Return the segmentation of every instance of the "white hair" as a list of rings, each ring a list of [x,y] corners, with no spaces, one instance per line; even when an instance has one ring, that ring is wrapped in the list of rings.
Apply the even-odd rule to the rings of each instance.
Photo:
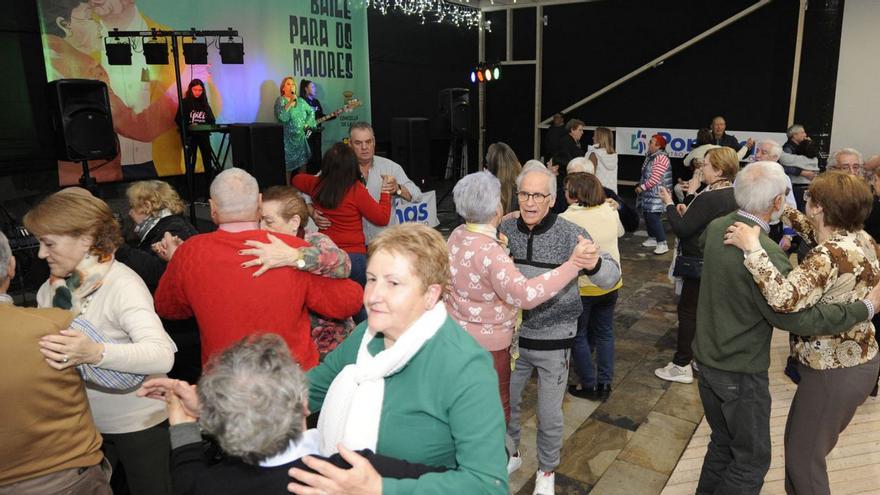
[[[567,174],[580,173],[588,173],[595,174],[595,168],[593,164],[590,160],[585,157],[576,157],[568,162],[566,170]]]
[[[516,184],[518,192],[521,188],[522,182],[527,175],[532,173],[541,174],[548,178],[548,192],[555,200],[557,192],[557,177],[541,163],[536,160],[529,160],[523,168],[521,172],[516,179]]]
[[[771,161],[760,161],[748,165],[737,174],[734,184],[734,191],[736,202],[742,210],[757,215],[765,213],[773,207],[773,202],[777,196],[786,194],[789,182],[781,165]]]
[[[844,154],[849,154],[855,156],[859,165],[861,165],[864,163],[862,154],[856,149],[846,147],[848,148],[842,148],[833,152],[830,156],[826,167],[833,167],[837,165],[839,155]]]
[[[245,171],[239,168],[231,168],[219,173],[210,185],[210,195],[218,215],[224,217],[241,217],[258,212],[259,187],[255,178]]]
[[[795,124],[787,128],[786,133],[787,137],[791,138],[794,134],[798,133],[805,130],[803,126],[799,124]]]
[[[757,146],[760,146],[764,144],[770,144],[770,150],[768,154],[772,156],[766,158],[772,158],[772,162],[778,160],[782,155],[783,150],[781,145],[775,141],[767,139],[768,140],[762,140],[757,143]]]
[[[472,173],[462,178],[453,188],[453,196],[456,212],[468,222],[473,223],[488,223],[495,215],[500,204],[500,180],[487,171]]]
[[[9,276],[8,269],[9,261],[12,256],[10,245],[5,235],[0,231],[0,283],[4,283]]]

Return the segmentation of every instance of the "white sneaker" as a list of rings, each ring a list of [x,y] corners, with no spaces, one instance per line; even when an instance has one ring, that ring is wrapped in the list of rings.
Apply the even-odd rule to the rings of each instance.
[[[667,253],[669,250],[667,243],[665,241],[657,243],[656,247],[653,252],[655,255],[659,255]]]
[[[517,451],[515,455],[512,455],[509,459],[507,467],[508,473],[510,475],[521,467],[523,462],[519,452]]]
[[[555,495],[555,472],[545,472],[539,469],[536,475],[536,480],[533,495]]]
[[[670,362],[665,368],[657,368],[654,372],[657,377],[667,381],[688,384],[693,383],[693,372],[690,364],[683,367]]]
[[[649,237],[648,239],[644,241],[641,245],[643,247],[656,247],[658,244],[656,240],[656,239]]]

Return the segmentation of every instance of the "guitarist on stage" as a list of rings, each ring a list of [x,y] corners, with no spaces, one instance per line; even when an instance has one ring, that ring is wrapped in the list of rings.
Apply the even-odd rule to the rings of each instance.
[[[311,151],[311,157],[307,165],[307,171],[311,174],[315,174],[320,170],[321,166],[322,152],[321,148],[322,132],[322,128],[319,124],[308,138],[308,144]],[[302,79],[300,85],[300,89],[299,93],[304,101],[313,108],[316,120],[325,116],[322,106],[316,95],[316,85],[311,81],[306,79]],[[330,117],[327,121],[335,119],[337,117]]]

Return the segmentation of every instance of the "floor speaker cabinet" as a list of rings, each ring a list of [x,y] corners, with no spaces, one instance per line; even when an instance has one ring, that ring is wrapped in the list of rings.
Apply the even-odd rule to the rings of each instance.
[[[469,103],[469,90],[465,88],[446,88],[439,91],[438,96],[438,119],[443,133],[455,136],[469,135],[472,130],[472,122],[471,107]]]
[[[248,124],[235,124],[230,127],[230,143],[232,154],[233,166],[246,170],[256,178],[261,189],[276,185],[285,185],[285,168],[283,134],[283,128],[281,124],[267,123],[252,123]]]
[[[408,177],[418,185],[430,176],[430,127],[428,118],[393,118],[391,128],[392,159],[402,166]]]
[[[118,151],[116,135],[113,128],[108,91],[105,83],[95,80],[73,79],[63,79],[49,82],[48,95],[53,127],[56,137],[56,158],[60,160],[73,161],[112,159],[117,155]]]

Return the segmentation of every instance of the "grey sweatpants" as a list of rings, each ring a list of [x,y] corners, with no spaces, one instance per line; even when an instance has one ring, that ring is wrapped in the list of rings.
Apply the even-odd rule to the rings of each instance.
[[[510,404],[511,414],[508,432],[518,449],[520,438],[520,409],[523,391],[531,376],[533,368],[538,370],[537,390],[538,394],[537,407],[537,449],[539,469],[548,473],[554,471],[560,462],[564,422],[562,408],[562,404],[567,385],[569,366],[570,349],[550,350],[535,350],[519,348],[519,355],[510,379]]]

